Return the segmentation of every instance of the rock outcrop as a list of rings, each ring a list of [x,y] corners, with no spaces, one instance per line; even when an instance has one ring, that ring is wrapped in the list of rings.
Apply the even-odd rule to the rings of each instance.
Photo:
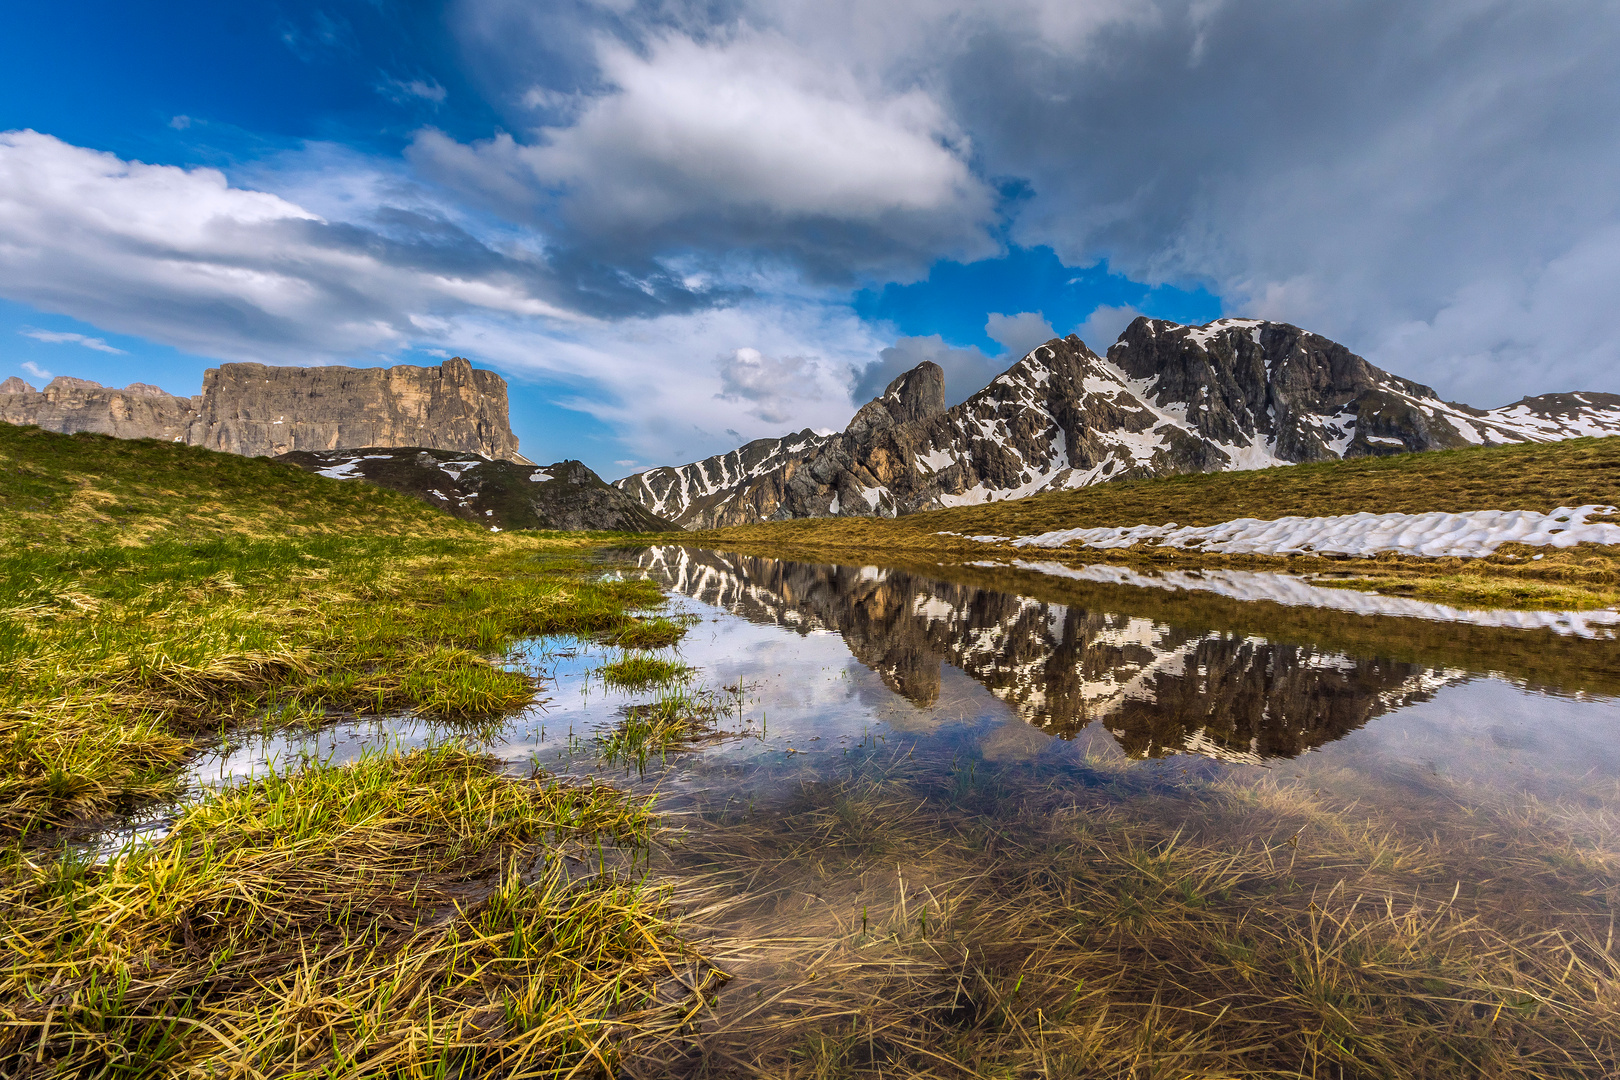
[[[53,379],[42,392],[14,377],[0,384],[0,421],[15,424],[31,424],[54,432],[71,433],[84,431],[124,438],[149,438],[185,442],[196,416],[197,399],[177,397],[147,384],[135,383],[122,389],[106,388],[95,382],[63,376]]]
[[[278,367],[248,363],[226,364],[206,372],[201,394],[185,399],[140,382],[119,390],[85,380],[57,377],[41,393],[15,377],[0,385],[0,420],[66,433],[86,431],[126,438],[155,438],[251,456],[273,456],[297,450],[329,450],[356,447],[427,447],[524,462],[509,426],[506,383],[497,373],[474,369],[466,359],[454,358],[437,367],[398,366],[390,368]]]
[[[366,447],[346,450],[292,451],[277,458],[330,479],[366,481],[414,496],[448,513],[497,531],[519,529],[595,530],[643,533],[681,531],[678,525],[657,517],[627,495],[603,481],[579,461],[567,460],[543,466],[486,458],[478,454],[425,448]]]
[[[908,449],[920,427],[945,414],[943,370],[927,361],[892,381],[882,395],[862,407],[843,433],[823,436],[808,429],[779,439],[756,440],[732,452],[686,466],[659,468],[614,482],[654,512],[690,528],[705,528],[797,517],[896,513],[894,498],[884,501],[875,494],[910,465]]]
[[[1256,468],[1328,459],[1620,433],[1620,395],[1595,393],[1548,394],[1489,411],[1441,401],[1432,389],[1383,371],[1337,343],[1287,324],[1228,318],[1198,328],[1138,317],[1102,358],[1073,335],[1039,346],[965,402],[946,411],[936,365],[924,364],[896,380],[879,399],[863,407],[844,433],[824,437],[808,431],[776,440],[759,440],[727,455],[625,478],[615,483],[661,516],[699,528],[810,516],[877,516],[1008,499],[1117,479]]]

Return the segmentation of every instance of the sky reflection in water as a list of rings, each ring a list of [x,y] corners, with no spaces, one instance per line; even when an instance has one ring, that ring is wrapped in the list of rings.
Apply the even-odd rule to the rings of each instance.
[[[1381,798],[1469,800],[1507,793],[1608,803],[1620,771],[1620,704],[1613,697],[1460,668],[1344,653],[1297,640],[1275,641],[1246,632],[1174,626],[1155,618],[1096,610],[872,567],[835,567],[662,548],[638,555],[638,566],[671,589],[675,605],[698,619],[677,651],[730,710],[721,726],[733,737],[651,767],[646,778],[602,763],[594,739],[650,694],[607,689],[592,672],[617,651],[570,638],[532,642],[512,656],[547,679],[544,704],[514,718],[484,747],[521,773],[537,765],[565,775],[591,775],[660,792],[666,806],[688,794],[764,801],[802,780],[835,775],[865,754],[903,753],[954,768],[959,761],[1135,764],[1143,779],[1184,774],[1296,778]],[[249,739],[200,758],[192,773],[202,785],[215,785],[310,759],[341,764],[369,748],[421,746],[452,736],[450,731],[411,717],[341,724],[318,733]]]

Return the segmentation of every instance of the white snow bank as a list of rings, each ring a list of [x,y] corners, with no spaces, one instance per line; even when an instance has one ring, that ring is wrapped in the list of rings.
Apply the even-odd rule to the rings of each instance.
[[[1332,609],[1365,616],[1379,615],[1515,629],[1548,629],[1557,633],[1587,638],[1614,638],[1620,623],[1620,612],[1612,609],[1560,612],[1467,609],[1352,590],[1319,587],[1296,575],[1234,570],[1174,571],[1158,575],[1146,575],[1125,567],[1100,564],[1072,567],[1049,561],[1012,560],[1015,568],[1082,581],[1179,591],[1207,592],[1242,601],[1268,601],[1284,605]],[[980,561],[969,565],[1004,568],[1002,563]]]
[[[389,460],[393,455],[381,454],[383,455],[358,455],[346,461],[315,470],[318,475],[329,478],[342,480],[353,479],[363,479],[362,475],[358,472],[359,464],[362,460]]]
[[[1056,548],[1073,543],[1092,548],[1124,548],[1145,540],[1165,547],[1196,548],[1208,553],[1278,555],[1309,553],[1364,556],[1385,552],[1435,557],[1447,556],[1484,557],[1506,543],[1567,548],[1585,542],[1620,546],[1620,524],[1588,523],[1587,517],[1615,512],[1612,506],[1586,505],[1575,508],[1561,507],[1547,514],[1530,511],[1478,511],[1469,513],[1381,514],[1362,513],[1325,517],[1286,517],[1274,520],[1239,519],[1205,527],[1182,527],[1175,524],[1059,530],[1011,540],[1014,547]]]
[[[530,475],[528,479],[533,482],[544,482],[553,479],[552,475],[544,470],[536,470]]]

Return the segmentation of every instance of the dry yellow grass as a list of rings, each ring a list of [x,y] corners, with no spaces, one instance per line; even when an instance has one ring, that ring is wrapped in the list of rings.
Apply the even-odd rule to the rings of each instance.
[[[1089,776],[1048,765],[997,767],[967,758],[947,772],[901,751],[841,779],[806,783],[785,807],[705,812],[665,868],[702,947],[734,976],[704,1020],[702,1034],[627,1067],[633,1076],[832,1078],[1060,1077],[1213,1079],[1225,1077],[1586,1078],[1610,1077],[1620,1056],[1620,969],[1610,925],[1619,853],[1602,826],[1533,801],[1458,791],[1458,805],[1416,801],[1396,784],[1366,788],[1367,804],[1319,793],[1306,783],[1189,778],[1169,790],[1099,762]]]

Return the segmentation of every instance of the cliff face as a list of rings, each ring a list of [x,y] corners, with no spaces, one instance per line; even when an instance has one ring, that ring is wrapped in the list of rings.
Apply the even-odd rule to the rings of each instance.
[[[196,399],[178,397],[146,384],[136,383],[122,389],[106,388],[93,381],[57,376],[42,392],[14,377],[0,384],[0,421],[20,425],[27,424],[62,433],[90,432],[124,438],[151,438],[184,442],[196,413]]]
[[[457,357],[439,366],[360,369],[341,367],[276,367],[248,363],[226,364],[206,372],[201,395],[185,399],[139,383],[119,390],[60,376],[41,392],[14,378],[0,385],[0,420],[67,433],[87,431],[127,438],[157,438],[251,456],[273,456],[298,450],[407,446],[473,453],[487,458],[524,461],[509,426],[506,383],[497,373],[473,369],[467,360]]]
[[[1432,389],[1381,370],[1338,343],[1287,324],[1228,318],[1198,328],[1138,317],[1103,358],[1073,335],[1041,345],[960,405],[947,410],[933,388],[940,369],[928,363],[897,379],[880,398],[864,407],[842,434],[823,437],[806,432],[778,440],[761,440],[724,456],[617,480],[618,486],[660,515],[697,529],[808,516],[883,516],[1021,497],[1117,479],[1257,468],[1328,459],[1620,433],[1620,395],[1593,393],[1551,394],[1488,411],[1441,401]]]

